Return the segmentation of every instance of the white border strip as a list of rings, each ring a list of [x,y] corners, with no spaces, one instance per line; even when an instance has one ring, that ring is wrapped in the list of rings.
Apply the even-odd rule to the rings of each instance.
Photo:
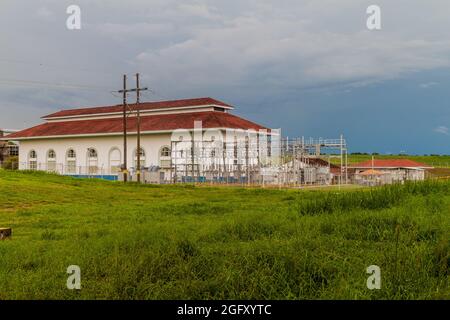
[[[85,137],[87,138],[92,137],[115,136],[123,136],[123,132],[115,132],[111,133],[103,133],[81,134],[64,135],[44,136],[22,137],[16,137],[8,139],[6,137],[0,138],[2,140],[9,141],[7,140],[16,141],[32,140],[47,139],[73,138],[81,138]],[[181,130],[194,131],[194,128],[177,128],[179,129],[168,130],[146,131],[141,132],[142,135],[149,135],[158,134],[171,133],[177,130]],[[205,130],[248,130],[250,129],[234,128],[202,128]],[[133,135],[137,135],[137,132],[128,132],[126,136]],[[276,132],[266,132],[267,135],[277,135]],[[253,128],[249,130],[254,130]]]
[[[193,109],[212,107],[222,108],[230,110],[235,109],[232,107],[224,106],[213,104],[206,104],[204,105],[191,106],[183,107],[161,108],[155,109],[141,109],[141,114],[161,112],[159,111],[165,111]],[[65,116],[52,117],[47,116],[41,117],[41,119],[48,120],[55,120],[75,118],[86,118],[102,116],[107,116],[120,115],[124,112],[120,111],[121,112],[113,112],[99,113],[85,114]],[[69,109],[67,110],[62,110],[55,113],[67,111],[72,111]],[[122,107],[119,105],[115,106],[109,106],[112,107]],[[87,107],[86,110],[90,110]],[[76,111],[77,109],[71,109]],[[109,107],[104,107],[107,108]],[[78,109],[79,110],[83,109]]]

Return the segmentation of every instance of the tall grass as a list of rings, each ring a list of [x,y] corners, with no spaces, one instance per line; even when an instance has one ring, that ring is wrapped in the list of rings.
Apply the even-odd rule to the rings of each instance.
[[[376,189],[342,192],[326,191],[276,190],[166,186],[139,186],[93,180],[80,180],[44,174],[0,171],[0,225],[13,227],[13,240],[0,242],[0,299],[445,299],[449,297],[450,244],[450,182],[431,182],[393,186]],[[67,268],[71,264],[80,265],[82,274],[82,291],[71,291],[66,288]],[[380,266],[382,273],[382,289],[371,291],[366,288],[366,267],[374,264]]]
[[[346,212],[357,209],[364,210],[377,210],[391,208],[399,205],[409,197],[420,195],[424,196],[432,194],[448,194],[450,190],[450,183],[434,181],[429,180],[424,182],[408,182],[404,184],[391,185],[365,190],[349,192],[330,192],[318,194],[312,199],[300,202],[299,207],[299,213],[303,215],[312,215],[336,212]]]

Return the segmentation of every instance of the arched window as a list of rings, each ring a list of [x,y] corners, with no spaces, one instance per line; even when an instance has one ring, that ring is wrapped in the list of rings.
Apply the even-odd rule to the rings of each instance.
[[[109,162],[110,172],[113,174],[121,171],[121,153],[119,149],[117,148],[113,148],[110,150],[109,157]]]
[[[140,159],[140,165],[139,167],[138,164],[137,159],[138,153],[137,155],[137,150],[135,150],[134,155],[134,168],[138,169],[140,167],[140,168],[145,167],[146,159],[146,154],[144,149],[142,148],[140,148],[140,155],[139,153]]]
[[[168,146],[164,146],[160,149],[159,158],[159,166],[162,168],[170,168],[171,164],[171,151],[169,147]]]
[[[52,149],[50,149],[47,153],[47,171],[51,172],[55,172],[56,170],[56,152]]]
[[[93,148],[89,148],[88,151],[87,168],[88,166],[88,174],[97,174],[98,172],[98,155],[97,151]]]
[[[76,172],[76,153],[74,149],[69,149],[66,154],[66,173],[71,174],[75,174]]]
[[[170,157],[170,148],[166,146],[165,146],[161,148],[160,152],[160,156],[163,157]]]
[[[37,154],[35,150],[31,150],[29,153],[28,160],[28,169],[31,170],[37,170]]]
[[[97,151],[94,149],[93,148],[89,148],[88,153],[89,158],[97,158],[98,156]]]
[[[71,149],[70,148],[67,152],[67,158],[76,158],[76,154],[75,150]]]

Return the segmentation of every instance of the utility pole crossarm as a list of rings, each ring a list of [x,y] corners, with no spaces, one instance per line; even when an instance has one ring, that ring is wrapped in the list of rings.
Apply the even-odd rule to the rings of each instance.
[[[122,93],[126,92],[124,93],[132,92],[145,91],[149,90],[148,87],[143,87],[145,88],[137,88],[125,90],[120,90],[116,92],[120,93]]]

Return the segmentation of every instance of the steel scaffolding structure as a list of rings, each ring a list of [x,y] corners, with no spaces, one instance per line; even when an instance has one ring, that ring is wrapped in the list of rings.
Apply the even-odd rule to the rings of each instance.
[[[171,142],[171,160],[167,167],[162,169],[166,171],[172,183],[187,182],[203,182],[236,183],[251,185],[264,185],[269,183],[283,185],[294,185],[331,183],[329,178],[324,178],[323,169],[328,168],[328,174],[330,174],[331,165],[330,158],[340,158],[339,174],[335,174],[339,184],[348,183],[348,166],[347,143],[342,135],[339,139],[305,139],[304,137],[291,139],[287,138],[280,139],[279,145],[274,148],[270,145],[270,141],[265,145],[261,145],[260,141],[247,139],[243,144],[224,142],[219,144],[215,141],[203,141],[199,147],[196,142]],[[326,164],[318,163],[317,159],[327,158]],[[262,160],[261,154],[271,155]],[[268,148],[263,152],[262,148]],[[275,157],[270,153],[276,153]]]
[[[285,139],[286,149],[285,147],[286,153],[301,161],[308,161],[308,159],[320,157],[321,158],[326,157],[330,162],[330,158],[338,158],[340,161],[340,184],[343,183],[348,184],[348,149],[346,140],[342,134],[339,139],[329,139],[317,138],[319,139],[311,138],[305,139],[305,137],[291,139],[287,138]],[[325,154],[321,151],[327,152]]]
[[[339,139],[283,138],[262,134],[260,135],[248,135],[229,141],[223,141],[219,139],[209,138],[198,141],[194,139],[188,139],[171,142],[164,154],[160,154],[157,164],[153,163],[139,168],[130,167],[130,181],[137,181],[137,171],[141,171],[144,183],[206,183],[251,185],[258,186],[300,187],[310,185],[348,184],[348,166],[347,143],[343,135]],[[97,163],[91,165],[81,166],[66,163],[62,164],[53,160],[42,163],[38,163],[35,159],[19,165],[21,169],[48,171],[65,175],[88,177],[101,177],[123,179],[117,167],[99,167]],[[331,163],[331,158],[338,158],[340,165]]]

